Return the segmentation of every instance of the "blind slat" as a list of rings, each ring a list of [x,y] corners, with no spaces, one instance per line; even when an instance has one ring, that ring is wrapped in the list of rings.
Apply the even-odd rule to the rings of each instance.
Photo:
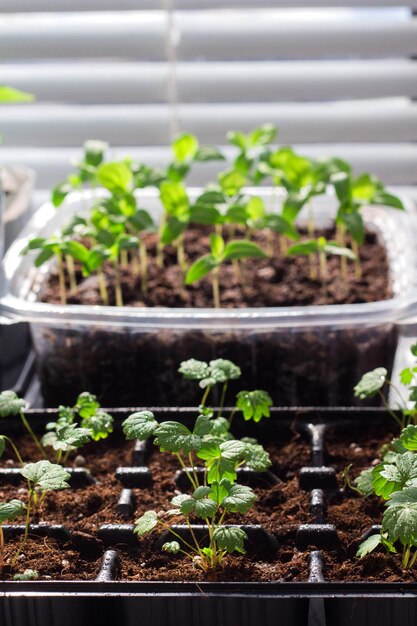
[[[324,14],[321,20],[294,19],[276,12],[259,13],[254,15],[249,11],[241,11],[238,21],[232,13],[221,14],[201,11],[197,13],[177,13],[174,17],[176,27],[181,34],[178,50],[179,58],[183,60],[226,60],[231,59],[250,60],[318,58],[411,56],[417,54],[417,18],[404,21],[330,19]]]
[[[10,60],[42,58],[127,57],[154,60],[165,60],[166,17],[163,12],[149,12],[142,14],[128,14],[118,13],[106,14],[68,15],[64,19],[46,15],[29,15],[6,17],[0,20],[0,59]]]
[[[236,8],[267,8],[280,7],[289,8],[302,7],[306,8],[325,7],[354,7],[358,8],[371,7],[417,7],[417,0],[257,0],[256,6],[252,0],[173,0],[173,9],[190,10]],[[1,13],[50,12],[101,11],[115,11],[115,0],[2,0],[1,7]],[[117,0],[117,9],[121,11],[154,10],[164,5],[163,0]]]
[[[180,63],[176,68],[178,95],[179,102],[226,102],[313,101],[405,96],[413,97],[417,95],[417,63],[409,60],[347,61],[304,62],[300,61],[274,62],[248,62]]]
[[[336,155],[351,161],[357,172],[370,171],[381,177],[388,184],[417,184],[417,144],[391,144],[354,146],[347,144],[325,145],[326,144],[308,145],[298,144],[293,147],[302,153],[315,157]],[[48,188],[66,177],[71,170],[71,163],[81,157],[81,148],[6,148],[0,147],[0,166],[5,164],[20,163],[35,169],[38,175],[37,188]],[[168,163],[171,156],[169,149],[165,147],[157,148],[153,147],[133,148],[120,147],[109,150],[109,158],[117,158],[125,156],[131,156],[139,161],[162,167]],[[203,167],[193,168],[190,179],[191,184],[204,185],[214,180],[218,171],[226,167],[225,163],[213,163],[205,163]],[[230,159],[235,152],[231,149],[222,147]]]
[[[114,145],[161,145],[169,142],[170,122],[169,106],[164,105],[118,106],[90,106],[36,105],[8,106],[0,106],[0,125],[4,142],[10,145],[21,146],[58,146],[62,145],[75,146],[82,144],[85,140],[91,138],[104,140]]]
[[[179,105],[178,112],[181,129],[196,133],[203,142],[222,142],[228,130],[237,129],[247,131],[267,121],[276,124],[280,129],[280,140],[286,143],[309,142],[321,142],[325,136],[327,142],[388,142],[413,141],[417,139],[417,104],[390,102],[382,104],[377,101],[365,101],[361,103],[343,103],[318,104],[314,103],[222,105]]]
[[[11,84],[15,87],[36,94],[36,102],[42,102],[98,104],[118,104],[167,102],[167,94],[170,71],[167,63],[95,62],[88,61],[83,63],[59,63],[0,65],[0,84]]]

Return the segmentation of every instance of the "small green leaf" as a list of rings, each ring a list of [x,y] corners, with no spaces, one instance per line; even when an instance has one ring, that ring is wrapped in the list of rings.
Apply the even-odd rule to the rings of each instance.
[[[372,200],[373,204],[378,204],[386,206],[400,210],[405,210],[404,204],[400,198],[392,194],[388,193],[384,191],[381,191],[376,193]]]
[[[234,170],[229,169],[219,174],[218,178],[221,189],[226,196],[232,197],[236,195],[246,183],[247,181],[246,177],[240,173]]]
[[[85,162],[89,165],[95,168],[99,166],[102,162],[104,158],[105,153],[108,148],[108,144],[100,140],[88,140],[84,142]]]
[[[371,536],[363,542],[362,542],[357,551],[356,556],[362,559],[367,555],[374,551],[382,542],[380,534],[371,535]]]
[[[272,465],[269,454],[264,449],[262,445],[255,443],[249,443],[245,441],[245,448],[244,457],[246,461],[246,465],[251,469],[255,471],[265,471]]]
[[[209,498],[204,498],[195,502],[195,506],[194,511],[196,516],[203,519],[211,518],[216,514],[218,506],[216,502]]]
[[[398,540],[404,545],[416,543],[417,537],[417,487],[411,487],[400,492],[394,493],[391,498],[387,503],[387,508],[383,515],[382,526],[383,531],[387,531],[389,540],[394,543]]]
[[[231,361],[226,359],[216,359],[209,362],[210,370],[209,378],[214,379],[215,383],[223,383],[230,380],[234,380],[238,379],[241,375],[241,369]]]
[[[216,259],[222,260],[223,256],[225,245],[224,239],[219,235],[213,232],[210,236],[210,247],[212,256]]]
[[[13,499],[8,502],[0,503],[0,525],[6,521],[12,522],[19,516],[23,515],[25,508],[24,504],[19,500]]]
[[[194,156],[194,161],[204,162],[216,160],[225,160],[225,157],[219,149],[214,146],[207,145],[203,146],[200,146]]]
[[[87,418],[93,416],[100,407],[99,403],[96,396],[88,392],[82,392],[78,397],[76,403],[76,408],[81,418]]]
[[[73,186],[67,181],[63,181],[55,185],[52,189],[52,202],[55,207],[59,207],[63,202],[69,193],[73,190]]]
[[[123,431],[128,440],[138,439],[144,441],[154,434],[155,429],[158,427],[158,423],[155,418],[153,413],[149,411],[140,411],[132,414],[122,423]]]
[[[138,534],[138,536],[143,536],[152,532],[158,523],[158,517],[156,511],[146,511],[140,518],[136,520],[135,525],[134,532]]]
[[[410,425],[403,429],[400,436],[400,440],[402,445],[406,450],[413,451],[417,451],[417,425]]]
[[[129,167],[123,162],[109,162],[99,166],[97,173],[98,179],[101,184],[112,193],[123,193],[128,191],[133,181],[133,176]]]
[[[212,429],[213,424],[209,416],[203,415],[198,415],[193,431],[194,434],[202,437],[210,433]]]
[[[311,240],[292,245],[288,248],[287,253],[289,255],[308,255],[316,253],[319,251],[319,246],[317,240]]]
[[[381,496],[387,500],[391,494],[407,486],[408,483],[417,477],[417,455],[411,452],[406,452],[403,454],[397,454],[393,463],[383,463],[373,468],[372,473],[373,477],[372,482],[376,495]]]
[[[29,102],[33,101],[34,97],[32,94],[10,87],[2,85],[0,85],[0,104],[9,103]]]
[[[264,146],[270,144],[275,138],[277,134],[277,128],[272,124],[263,124],[261,127],[255,129],[250,133],[248,138],[250,146]]]
[[[224,550],[230,554],[235,551],[244,554],[244,542],[247,538],[245,531],[237,527],[225,527],[221,526],[216,528],[213,534],[213,538],[221,550]]]
[[[243,412],[244,418],[246,420],[252,419],[256,422],[259,422],[264,417],[270,417],[270,413],[269,409],[272,405],[272,400],[270,396],[266,391],[260,390],[255,390],[253,391],[242,391],[237,394],[237,408]]]
[[[26,402],[22,399],[20,399],[16,393],[10,390],[7,390],[0,393],[0,418],[18,415],[22,411],[26,408]]]
[[[256,243],[246,240],[235,240],[227,243],[224,250],[224,259],[260,258],[266,258],[267,254]]]
[[[205,362],[194,359],[188,359],[188,360],[181,362],[178,372],[182,374],[185,379],[190,380],[200,380],[207,377],[209,373],[209,365]]]
[[[414,374],[410,368],[406,368],[401,371],[400,376],[400,380],[402,384],[406,386],[410,385],[414,377]]]
[[[100,439],[104,439],[113,432],[113,423],[114,421],[112,416],[100,408],[95,414],[89,417],[85,417],[81,422],[81,427],[89,429],[91,438],[95,441],[99,441]]]
[[[13,580],[20,581],[26,581],[35,580],[39,578],[39,574],[37,570],[32,569],[28,568],[29,569],[25,569],[23,573],[18,573],[13,576]]]
[[[254,503],[256,499],[256,495],[250,487],[242,485],[232,485],[228,495],[223,500],[221,504],[227,511],[234,512],[238,512],[243,514],[247,513]]]
[[[214,258],[210,255],[204,255],[192,264],[188,271],[186,275],[185,282],[187,286],[199,280],[211,272],[215,268],[219,265]]]
[[[77,260],[84,264],[84,263],[88,262],[89,256],[90,256],[90,252],[84,245],[77,241],[72,240],[67,242],[65,246],[66,252],[68,254]]]
[[[178,422],[171,421],[167,421],[162,423],[154,430],[154,434],[156,437],[154,443],[160,447],[161,451],[169,451],[174,453],[182,451],[187,454],[200,449],[202,444],[202,438],[194,434],[184,425]]]
[[[373,479],[373,468],[369,468],[362,471],[354,481],[355,485],[361,494],[365,497],[370,496],[374,494]]]
[[[161,201],[165,210],[169,215],[179,217],[184,216],[189,208],[189,201],[185,186],[179,182],[175,182],[163,181],[160,186],[160,195]]]
[[[174,139],[171,145],[174,155],[176,161],[181,162],[185,162],[193,160],[198,150],[199,146],[198,140],[196,136],[188,133],[183,133]]]
[[[31,488],[38,487],[43,491],[56,490],[65,489],[69,487],[68,481],[70,477],[70,475],[61,465],[53,464],[46,460],[42,460],[35,463],[29,463],[22,468],[21,473],[31,484]]]
[[[388,372],[385,368],[379,367],[363,375],[360,380],[354,388],[354,396],[360,399],[370,398],[376,395],[382,388],[385,384]]]
[[[75,424],[65,424],[61,425],[57,425],[55,431],[48,432],[42,439],[43,446],[52,446],[54,450],[61,450],[65,452],[81,447],[86,443],[90,441],[91,434],[91,430],[86,428],[80,428]]]
[[[180,551],[180,544],[176,541],[170,541],[172,542],[167,542],[163,544],[161,550],[168,553],[173,554],[178,554]]]

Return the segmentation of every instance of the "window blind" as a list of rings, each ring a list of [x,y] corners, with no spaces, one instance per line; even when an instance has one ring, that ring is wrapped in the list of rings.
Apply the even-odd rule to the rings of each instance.
[[[413,15],[417,2],[393,0],[339,0],[262,0],[256,3],[247,0],[2,0],[0,11],[0,84],[9,84],[36,94],[35,103],[0,107],[0,126],[4,142],[0,149],[0,164],[19,162],[37,169],[40,187],[51,185],[70,171],[70,160],[79,157],[81,142],[92,137],[110,141],[113,155],[131,154],[138,159],[162,166],[169,158],[168,143],[174,133],[184,129],[195,133],[205,142],[224,145],[226,131],[232,128],[246,130],[265,122],[273,122],[280,128],[278,142],[292,143],[309,155],[337,154],[351,160],[357,169],[374,171],[390,184],[417,184],[417,61],[417,18]],[[190,182],[204,185],[206,176],[215,176],[218,163],[196,169]]]

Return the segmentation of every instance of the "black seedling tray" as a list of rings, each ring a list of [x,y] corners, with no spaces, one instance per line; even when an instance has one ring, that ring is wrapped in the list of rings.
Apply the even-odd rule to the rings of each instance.
[[[306,408],[298,409],[272,409],[270,419],[257,424],[236,419],[233,429],[236,435],[256,436],[262,442],[278,440],[283,433],[299,433],[311,446],[311,465],[299,470],[300,488],[310,491],[311,523],[298,525],[295,538],[296,548],[307,553],[309,575],[304,582],[179,582],[127,581],[118,579],[123,553],[122,546],[138,542],[132,532],[135,507],[134,489],[152,486],[152,474],[148,466],[150,444],[128,442],[132,449],[131,465],[117,468],[116,475],[120,483],[120,496],[116,505],[121,524],[101,525],[95,538],[101,543],[102,565],[96,580],[73,582],[64,581],[0,582],[0,624],[6,626],[96,626],[104,624],[158,626],[263,626],[357,626],[414,626],[417,622],[417,583],[364,583],[325,582],[325,552],[336,548],[339,542],[337,528],[327,523],[326,497],[337,489],[336,470],[325,465],[325,445],[328,429],[353,428],[359,423],[364,433],[368,427],[392,425],[385,411],[380,409],[340,408]],[[197,412],[189,408],[154,408],[157,417],[192,423]],[[260,526],[244,526],[250,540],[273,550],[278,538]],[[265,474],[245,470],[239,473],[239,480],[256,487],[259,480],[273,485],[281,479],[271,471]],[[56,410],[27,410],[28,421],[36,428],[55,418]],[[21,428],[18,418],[2,420],[2,433],[9,434]],[[16,469],[0,468],[0,484],[15,483]],[[121,421],[136,409],[109,409],[119,429]],[[72,533],[65,528],[41,525],[42,532]],[[178,472],[173,478],[181,486],[182,474]],[[205,531],[203,526],[196,526],[195,531],[203,536]],[[186,527],[177,526],[178,533],[190,532]],[[87,468],[79,473],[93,479]],[[10,524],[6,533],[13,532]]]

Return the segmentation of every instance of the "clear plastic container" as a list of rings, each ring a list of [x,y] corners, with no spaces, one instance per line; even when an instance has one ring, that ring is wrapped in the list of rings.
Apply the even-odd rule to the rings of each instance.
[[[388,254],[393,295],[391,299],[368,304],[232,309],[189,309],[58,305],[39,302],[36,295],[49,267],[35,269],[32,256],[21,257],[20,252],[30,237],[49,235],[67,222],[73,213],[85,210],[91,201],[91,194],[72,194],[58,211],[49,203],[40,208],[6,255],[4,266],[3,296],[0,301],[2,315],[17,320],[29,321],[46,405],[72,402],[79,391],[88,390],[98,394],[105,406],[188,405],[196,402],[192,384],[182,380],[176,369],[181,361],[191,357],[207,360],[220,357],[229,358],[241,365],[243,375],[239,387],[268,389],[276,405],[350,405],[353,401],[352,387],[364,372],[378,366],[392,367],[396,342],[395,321],[415,312],[417,271],[416,220],[413,204],[404,199],[408,211],[402,212],[375,206],[365,208],[363,215],[368,228],[376,231]],[[336,208],[336,200],[329,194],[315,199],[313,208],[317,224],[322,227],[332,222]],[[141,204],[157,214],[158,209],[157,194],[147,190],[140,192]],[[255,189],[270,203],[280,204],[279,198],[268,189]]]

